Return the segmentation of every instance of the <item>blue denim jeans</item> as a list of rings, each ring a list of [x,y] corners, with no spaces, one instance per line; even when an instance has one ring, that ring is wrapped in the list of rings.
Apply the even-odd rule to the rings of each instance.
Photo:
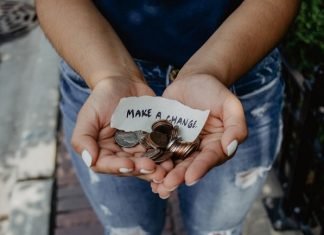
[[[224,164],[214,168],[196,184],[190,187],[182,185],[177,189],[183,221],[188,235],[239,235],[246,214],[259,193],[270,169],[280,146],[282,125],[281,118],[284,85],[280,75],[281,64],[278,51],[274,50],[249,72],[235,83],[230,89],[240,100],[244,107],[249,133],[247,140],[239,146],[235,156]],[[160,199],[157,195],[152,193],[148,182],[132,177],[120,177],[95,173],[86,166],[78,154],[74,152],[70,144],[71,136],[75,125],[78,112],[89,95],[90,91],[83,79],[62,60],[61,67],[61,106],[66,144],[81,184],[107,234],[114,235],[159,235],[164,227],[166,206],[167,201]],[[135,60],[149,84],[159,96],[169,83],[169,76],[172,66],[163,66],[140,60]]]

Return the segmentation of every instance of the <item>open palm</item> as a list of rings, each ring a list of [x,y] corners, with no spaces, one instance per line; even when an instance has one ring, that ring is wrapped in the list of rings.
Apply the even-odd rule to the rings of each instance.
[[[116,129],[110,127],[110,122],[111,116],[120,99],[124,97],[149,95],[154,97],[154,93],[144,82],[121,78],[109,78],[98,83],[81,109],[79,113],[72,139],[72,144],[75,150],[81,154],[83,159],[87,165],[97,172],[115,175],[130,176],[137,176],[143,179],[161,181],[166,173],[164,168],[155,164],[151,159],[138,157],[146,150],[139,146],[130,150],[122,148],[115,143],[114,136]]]

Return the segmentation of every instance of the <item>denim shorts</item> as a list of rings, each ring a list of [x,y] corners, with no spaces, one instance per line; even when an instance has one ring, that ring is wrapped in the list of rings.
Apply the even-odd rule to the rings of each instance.
[[[188,235],[239,235],[247,212],[258,195],[280,147],[282,126],[281,115],[283,102],[284,84],[281,78],[281,64],[278,50],[274,50],[260,62],[249,72],[232,85],[229,89],[242,101],[249,130],[249,135],[245,142],[240,145],[234,158],[219,166],[212,169],[196,184],[190,187],[182,184],[177,190],[182,218]],[[167,201],[160,198],[151,192],[151,188],[148,182],[132,177],[120,177],[103,174],[95,173],[86,166],[76,152],[72,149],[70,141],[75,124],[78,112],[89,95],[90,91],[83,79],[62,60],[60,67],[61,71],[61,102],[60,106],[63,117],[63,122],[66,144],[81,184],[107,234],[114,235],[160,235],[164,226]],[[135,60],[148,83],[159,96],[172,80],[170,74],[173,70],[172,65],[164,66],[141,60]]]

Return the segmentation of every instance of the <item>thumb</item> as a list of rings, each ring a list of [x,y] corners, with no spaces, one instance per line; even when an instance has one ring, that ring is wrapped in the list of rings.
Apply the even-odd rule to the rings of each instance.
[[[71,142],[72,146],[77,153],[80,154],[83,160],[88,167],[90,167],[94,165],[98,158],[99,151],[99,147],[97,141],[99,133],[99,125],[96,120],[97,120],[96,116],[94,111],[91,112],[87,111],[86,104],[79,112],[75,128],[72,137]]]
[[[239,143],[243,142],[246,137],[247,137],[248,133],[247,127],[245,119],[244,112],[241,102],[237,98],[233,96],[235,98],[231,98],[223,104],[223,114],[224,134],[222,135],[221,142],[224,153],[229,157],[233,155],[237,149]]]

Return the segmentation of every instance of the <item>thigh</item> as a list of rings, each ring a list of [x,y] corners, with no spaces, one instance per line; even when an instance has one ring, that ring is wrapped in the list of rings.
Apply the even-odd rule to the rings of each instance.
[[[120,177],[95,173],[84,164],[80,156],[71,147],[70,142],[73,130],[75,125],[78,112],[89,95],[90,91],[82,79],[64,63],[61,67],[62,71],[61,87],[61,102],[60,106],[63,118],[63,125],[65,137],[65,142],[81,185],[87,196],[98,217],[108,234],[125,234],[134,235],[132,234],[144,235],[148,234],[155,235],[160,234],[164,226],[164,222],[166,203],[157,196],[152,193],[150,185],[147,181],[140,180],[135,177]]]
[[[272,165],[279,148],[281,141],[281,130],[282,128],[281,115],[283,95],[283,83],[281,79],[277,77],[268,83],[262,88],[239,97],[244,107],[249,130],[249,135],[246,141],[240,145],[233,159],[229,160],[224,164],[213,169],[195,185],[191,187],[181,186],[179,189],[180,204],[184,221],[189,235],[207,235],[211,234],[230,235],[239,235],[241,232],[241,227],[245,217],[250,207],[258,195],[265,180],[266,176]]]

